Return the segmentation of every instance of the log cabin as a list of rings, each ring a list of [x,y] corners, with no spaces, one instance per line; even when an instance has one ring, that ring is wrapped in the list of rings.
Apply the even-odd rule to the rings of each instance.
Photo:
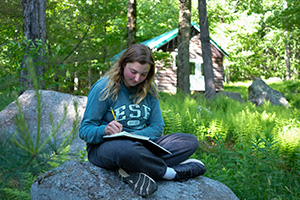
[[[167,63],[163,60],[156,60],[156,75],[154,80],[157,85],[159,91],[171,93],[176,93],[177,89],[176,87],[177,83],[177,76],[176,57],[178,53],[178,28],[148,40],[140,43],[147,45],[153,51],[157,51],[161,50],[165,52],[169,52],[173,58],[171,62],[167,62]],[[200,37],[200,27],[196,23],[192,22],[191,26],[190,53],[190,90],[196,92],[205,92],[205,84],[203,70],[203,66],[202,51]],[[229,55],[212,39],[210,39],[212,58],[214,78],[215,83],[216,91],[222,91],[224,88],[223,84],[224,80],[224,73],[223,58]],[[118,58],[125,50],[114,56],[114,59]]]

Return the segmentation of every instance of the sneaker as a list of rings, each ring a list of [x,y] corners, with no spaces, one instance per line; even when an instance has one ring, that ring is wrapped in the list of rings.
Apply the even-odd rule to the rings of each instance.
[[[130,174],[130,175],[120,168],[119,170],[119,174],[121,178],[122,181],[126,182],[131,189],[137,194],[144,197],[149,195],[155,192],[157,189],[158,188],[155,181],[150,177],[147,175],[143,173],[136,173]]]
[[[205,166],[200,160],[193,159],[189,159],[185,161],[176,166],[173,167],[173,168],[177,173],[174,179],[176,181],[184,181],[190,179],[188,178],[193,178],[197,176],[203,175],[206,171],[206,167]]]

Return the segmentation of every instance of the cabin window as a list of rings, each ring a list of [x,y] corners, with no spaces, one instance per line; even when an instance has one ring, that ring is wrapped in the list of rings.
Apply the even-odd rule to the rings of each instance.
[[[203,66],[203,63],[197,62],[190,62],[190,75],[202,76],[204,75],[203,71],[204,73],[203,68],[204,70]]]
[[[190,62],[190,75],[196,75],[196,64],[194,62]]]

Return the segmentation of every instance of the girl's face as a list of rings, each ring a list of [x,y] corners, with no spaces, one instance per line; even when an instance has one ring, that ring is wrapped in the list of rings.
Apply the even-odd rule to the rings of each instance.
[[[124,83],[126,86],[127,87],[133,87],[137,85],[145,80],[149,72],[151,66],[147,63],[145,64],[141,64],[138,62],[134,62],[132,63],[127,63],[124,69],[123,76],[124,74]]]

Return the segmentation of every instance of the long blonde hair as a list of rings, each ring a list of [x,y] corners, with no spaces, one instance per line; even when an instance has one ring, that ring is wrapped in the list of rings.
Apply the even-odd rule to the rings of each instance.
[[[153,56],[151,51],[149,47],[145,45],[141,44],[134,44],[127,49],[120,57],[110,70],[104,75],[108,77],[108,82],[102,92],[101,100],[104,100],[110,97],[115,101],[116,101],[118,97],[118,93],[120,89],[120,84],[124,77],[123,76],[124,69],[127,63],[139,62],[141,64],[150,64],[150,69],[147,76],[145,80],[138,85],[138,89],[136,95],[134,99],[136,104],[140,103],[147,95],[149,93],[157,98],[157,89],[155,84],[153,80],[155,75],[155,64]]]

